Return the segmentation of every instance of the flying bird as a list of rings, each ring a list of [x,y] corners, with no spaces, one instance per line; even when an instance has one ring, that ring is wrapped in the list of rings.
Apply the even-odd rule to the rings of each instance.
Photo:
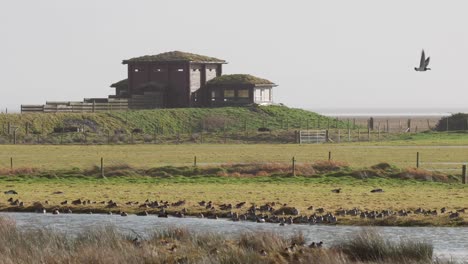
[[[425,53],[423,49],[422,51],[421,58],[419,67],[414,67],[415,71],[425,71],[430,70],[432,69],[426,67],[428,66],[430,59],[430,57],[425,58]]]

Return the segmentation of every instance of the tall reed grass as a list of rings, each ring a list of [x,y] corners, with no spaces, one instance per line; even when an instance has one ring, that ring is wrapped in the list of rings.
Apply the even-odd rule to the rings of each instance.
[[[134,235],[124,235],[111,226],[96,228],[91,228],[75,236],[48,229],[29,229],[19,230],[14,221],[8,218],[0,218],[0,263],[141,263],[322,263],[326,264],[365,263],[443,263],[439,260],[433,261],[433,246],[427,242],[407,241],[391,242],[375,232],[371,231],[363,231],[330,248],[308,248],[303,234],[295,234],[290,237],[283,237],[273,233],[258,232],[241,234],[234,238],[228,238],[215,234],[198,234],[182,228],[170,228],[156,231],[144,239]]]

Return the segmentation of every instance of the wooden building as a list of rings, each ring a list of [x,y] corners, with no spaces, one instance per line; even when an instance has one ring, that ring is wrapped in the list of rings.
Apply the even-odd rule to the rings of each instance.
[[[272,93],[273,87],[277,86],[271,81],[246,74],[234,74],[230,75],[223,75],[215,78],[209,81],[206,86],[207,92],[210,96],[208,106],[236,106],[252,104],[256,104],[265,105],[273,103]]]
[[[115,94],[105,98],[97,98],[85,99],[81,102],[62,101],[58,102],[48,102],[44,105],[21,105],[21,112],[86,112],[109,111],[120,111],[132,109],[176,108],[195,107],[239,106],[253,104],[269,104],[273,103],[272,90],[276,85],[270,81],[250,75],[244,74],[222,75],[222,66],[228,62],[220,59],[196,54],[176,51],[155,55],[138,57],[124,60],[123,64],[128,66],[128,78],[115,83],[110,86],[115,89]]]
[[[212,79],[222,75],[222,66],[227,61],[211,57],[195,54],[177,51],[148,56],[144,56],[129,59],[122,62],[128,66],[128,78],[112,85],[116,90],[115,98],[128,98],[130,108],[163,108],[168,107],[175,108],[182,107],[201,106],[206,105],[208,98],[208,94],[203,89],[206,83]]]

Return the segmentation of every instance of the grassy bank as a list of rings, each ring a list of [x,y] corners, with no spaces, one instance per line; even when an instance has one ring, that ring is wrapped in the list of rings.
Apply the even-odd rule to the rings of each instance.
[[[310,241],[306,241],[300,233],[289,237],[281,237],[272,233],[245,233],[230,239],[214,234],[197,234],[184,229],[177,229],[157,230],[144,240],[130,236],[126,236],[119,233],[113,227],[89,229],[76,237],[67,236],[52,230],[19,230],[11,220],[0,217],[0,257],[4,263],[36,263],[40,262],[51,263],[326,263],[424,263],[445,263],[433,259],[433,250],[431,244],[417,241],[396,243],[387,241],[377,234],[370,236],[366,233],[356,235],[360,237],[367,235],[370,240],[365,241],[357,240],[352,236],[342,242],[335,245],[327,245],[321,248],[309,247]]]
[[[46,170],[20,169],[12,172],[4,170],[0,182],[0,189],[4,191],[12,189],[19,193],[15,195],[0,193],[0,210],[33,211],[43,207],[50,211],[56,207],[63,211],[69,208],[74,212],[115,212],[140,213],[144,211],[154,214],[159,213],[163,205],[154,206],[148,201],[167,201],[166,212],[173,214],[183,211],[188,215],[198,216],[198,214],[226,216],[230,211],[245,215],[251,206],[273,205],[271,210],[263,213],[270,215],[283,207],[294,207],[303,215],[309,216],[315,213],[322,215],[328,212],[336,214],[343,210],[350,210],[355,208],[361,212],[390,210],[392,213],[384,217],[375,219],[362,218],[358,216],[338,215],[338,224],[365,225],[398,225],[402,226],[419,225],[453,226],[468,225],[462,212],[459,217],[451,218],[449,212],[465,209],[468,196],[468,186],[460,184],[459,177],[422,170],[410,169],[401,169],[383,164],[361,169],[353,169],[343,163],[331,162],[316,162],[318,163],[297,165],[297,176],[291,176],[290,165],[274,164],[258,164],[191,167],[163,167],[138,169],[127,166],[119,166],[108,168],[105,172],[106,178],[101,178],[99,168],[64,170]],[[199,205],[201,201],[212,201],[213,208]],[[22,206],[6,201],[10,198],[24,202]],[[89,201],[85,204],[71,205],[72,200]],[[427,212],[436,210],[437,215],[430,213],[415,213],[419,208]],[[408,216],[400,216],[397,212],[401,210],[409,211]],[[119,206],[109,207],[109,200],[116,202]],[[372,189],[384,189],[379,193],[371,193]],[[222,209],[223,205],[233,205],[228,209]],[[240,203],[246,203],[238,208],[233,206]],[[340,189],[339,194],[331,191],[335,189]],[[316,210],[323,207],[323,213]],[[445,207],[446,213],[440,212]]]

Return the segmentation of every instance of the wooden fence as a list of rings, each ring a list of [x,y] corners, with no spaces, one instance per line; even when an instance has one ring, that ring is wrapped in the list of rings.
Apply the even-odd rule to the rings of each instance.
[[[24,113],[40,112],[43,113],[63,113],[67,112],[72,113],[91,112],[114,111],[124,111],[129,109],[129,104],[127,99],[110,99],[106,102],[55,102],[48,102],[44,105],[21,105],[21,112]]]

